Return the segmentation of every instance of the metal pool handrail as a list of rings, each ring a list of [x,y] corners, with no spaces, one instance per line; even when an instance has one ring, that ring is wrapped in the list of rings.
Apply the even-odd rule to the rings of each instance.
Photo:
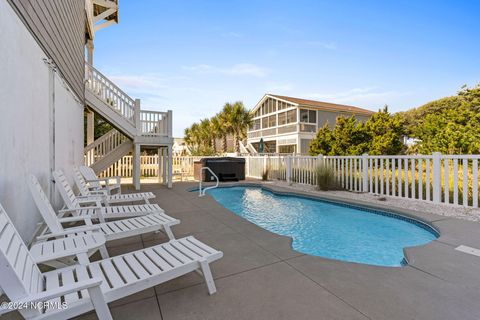
[[[202,197],[206,194],[205,193],[207,190],[217,188],[219,184],[219,180],[216,174],[208,167],[202,167],[200,173],[199,192],[199,197]],[[204,170],[208,170],[215,178],[216,179],[216,183],[214,186],[206,187],[206,188],[202,190],[202,174]]]

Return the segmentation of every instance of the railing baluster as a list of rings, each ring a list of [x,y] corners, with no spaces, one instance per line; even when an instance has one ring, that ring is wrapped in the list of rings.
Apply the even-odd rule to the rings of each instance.
[[[444,160],[444,202],[446,203],[450,203],[449,198],[449,159],[445,157]]]
[[[478,207],[478,160],[473,158],[472,163],[472,206],[476,208]]]
[[[423,193],[423,159],[419,159],[418,162],[418,199],[420,200],[424,200]]]
[[[458,188],[459,190],[458,181],[458,159],[453,159],[453,202],[456,206],[458,203]]]
[[[462,205],[466,207],[467,205],[468,207],[468,196],[469,192],[468,183],[468,159],[463,159],[462,161],[463,171],[462,176],[462,180],[463,184],[462,189],[463,198]]]

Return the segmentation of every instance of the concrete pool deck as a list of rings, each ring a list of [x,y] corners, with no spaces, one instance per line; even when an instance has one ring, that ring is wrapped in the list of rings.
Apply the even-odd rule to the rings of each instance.
[[[332,319],[480,319],[480,257],[457,251],[455,247],[462,245],[480,248],[480,224],[431,214],[406,213],[433,224],[441,233],[440,238],[426,245],[406,250],[410,264],[401,268],[379,267],[338,261],[301,254],[290,248],[291,239],[271,233],[237,216],[226,209],[209,196],[199,198],[197,193],[186,191],[198,185],[194,183],[175,183],[172,190],[159,185],[144,185],[141,191],[152,191],[158,196],[155,200],[168,214],[181,220],[181,224],[172,228],[176,236],[192,235],[224,253],[224,257],[211,265],[218,291],[215,295],[209,296],[201,278],[196,274],[190,274],[115,302],[109,306],[115,319]],[[167,240],[163,234],[149,234],[113,242],[109,247],[111,256],[160,243]],[[96,319],[95,315],[90,313],[78,319]],[[399,210],[388,206],[389,211]],[[283,188],[273,187],[279,191]]]

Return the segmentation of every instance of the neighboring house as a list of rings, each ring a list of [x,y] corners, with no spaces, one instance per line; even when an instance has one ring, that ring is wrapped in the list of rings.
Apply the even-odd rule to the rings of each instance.
[[[318,129],[328,122],[332,126],[334,125],[338,116],[344,116],[348,117],[354,115],[359,121],[365,121],[375,112],[357,107],[303,99],[270,94],[266,94],[251,111],[253,115],[253,125],[248,129],[246,149],[251,153],[258,152],[261,138],[264,141],[264,153],[297,153],[304,154],[308,153],[310,142],[315,136]]]
[[[2,155],[0,165],[0,201],[10,215],[14,223],[26,241],[30,240],[36,228],[35,223],[41,221],[27,186],[28,174],[35,174],[53,202],[60,206],[51,175],[53,170],[62,169],[71,177],[72,167],[84,163],[84,158],[98,173],[127,153],[133,151],[135,155],[136,187],[139,182],[139,158],[141,146],[153,146],[162,151],[164,161],[171,164],[172,142],[172,112],[153,112],[140,110],[140,101],[130,97],[93,67],[94,38],[95,32],[118,22],[118,0],[43,0],[0,0],[0,78],[1,109],[0,126],[0,149]],[[116,129],[93,142],[93,112],[98,113]],[[87,140],[90,144],[84,150],[84,111],[87,106],[88,110]],[[171,166],[166,179],[171,183]]]
[[[190,155],[190,151],[187,146],[185,142],[184,138],[174,138],[173,149],[173,155],[176,156],[183,156]]]

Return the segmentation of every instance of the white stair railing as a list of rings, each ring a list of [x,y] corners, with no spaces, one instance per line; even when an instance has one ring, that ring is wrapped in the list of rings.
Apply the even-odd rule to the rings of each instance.
[[[239,141],[240,151],[241,154],[248,154],[250,153],[248,149],[247,149],[242,141]]]
[[[202,167],[200,173],[199,192],[199,197],[201,197],[205,196],[206,191],[212,189],[217,188],[219,184],[219,180],[216,174],[208,167]],[[216,180],[216,184],[214,186],[206,187],[206,188],[202,190],[202,180],[203,172],[204,170],[208,170]]]
[[[124,135],[115,129],[113,129],[108,132],[84,148],[84,155],[85,165],[90,166],[97,162],[115,149],[123,143],[129,139]]]
[[[257,154],[257,151],[250,142],[248,142],[246,148],[247,146],[247,149],[251,152],[249,153],[256,154]]]
[[[85,63],[85,84],[86,88],[102,100],[113,110],[122,116],[133,125],[135,126],[135,100],[130,97],[110,80],[99,71],[87,63]]]
[[[141,110],[140,113],[140,131],[141,135],[146,136],[169,136],[169,125],[170,121],[168,112],[153,111],[149,111]]]

